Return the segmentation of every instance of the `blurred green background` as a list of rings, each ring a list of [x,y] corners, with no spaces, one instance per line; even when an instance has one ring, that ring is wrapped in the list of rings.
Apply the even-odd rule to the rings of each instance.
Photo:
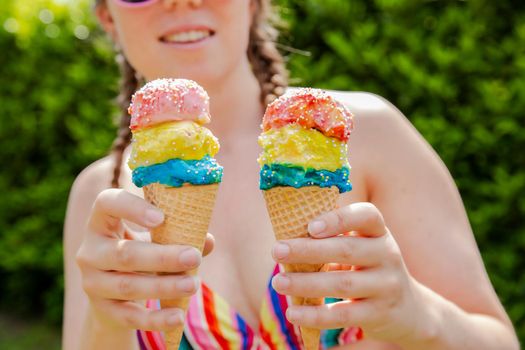
[[[370,91],[386,97],[402,110],[443,158],[459,186],[492,282],[518,330],[521,341],[525,341],[525,236],[525,78],[525,0],[418,1],[414,0],[280,0],[281,12],[288,25],[281,38],[282,48],[289,46],[308,53],[285,51],[294,84],[334,89]],[[117,95],[117,71],[110,44],[96,26],[89,1],[45,0],[1,0],[0,5],[0,101],[2,122],[0,126],[0,158],[3,165],[0,174],[0,185],[3,189],[0,210],[0,349],[17,349],[57,349],[62,308],[62,226],[69,189],[75,176],[88,164],[106,153],[116,130],[109,122],[116,113],[111,98]]]

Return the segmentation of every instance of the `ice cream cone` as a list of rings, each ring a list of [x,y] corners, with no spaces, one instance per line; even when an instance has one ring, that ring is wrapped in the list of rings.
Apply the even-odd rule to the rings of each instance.
[[[203,251],[205,240],[215,201],[218,184],[202,185],[185,185],[179,188],[166,186],[156,183],[143,187],[146,200],[158,207],[164,212],[165,217],[164,224],[151,230],[152,241],[161,244],[168,244],[189,245]],[[182,325],[165,333],[166,350],[178,350],[182,337],[184,328]],[[188,307],[189,298],[161,300],[161,308],[179,308],[186,311]],[[197,270],[192,270],[189,274],[195,274]]]
[[[269,190],[263,191],[265,198],[267,208],[273,228],[275,236],[277,240],[282,240],[305,237],[309,236],[307,228],[308,222],[323,213],[332,210],[336,207],[336,202],[339,195],[339,190],[334,186],[330,188],[323,188],[315,186],[309,186],[300,188],[286,187],[275,187]],[[301,327],[301,334],[305,350],[319,350],[320,330],[306,327]],[[324,266],[323,264],[284,264],[285,272],[318,272],[322,270]],[[323,305],[323,298],[307,298],[293,297],[291,302],[295,305]]]

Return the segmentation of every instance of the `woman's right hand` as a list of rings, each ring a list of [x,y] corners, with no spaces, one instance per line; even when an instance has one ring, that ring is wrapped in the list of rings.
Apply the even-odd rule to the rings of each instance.
[[[196,277],[184,273],[198,267],[201,262],[201,253],[193,247],[173,245],[161,245],[145,241],[131,239],[122,219],[147,228],[156,227],[164,221],[164,215],[160,210],[142,199],[123,190],[109,189],[100,193],[94,203],[87,227],[87,233],[77,254],[76,259],[81,271],[83,287],[90,300],[94,317],[102,326],[109,327],[149,330],[167,330],[182,324],[184,320],[184,312],[179,309],[150,310],[138,301],[149,299],[174,299],[190,296],[196,292],[198,284]],[[213,238],[208,234],[205,249],[205,254],[212,250]]]

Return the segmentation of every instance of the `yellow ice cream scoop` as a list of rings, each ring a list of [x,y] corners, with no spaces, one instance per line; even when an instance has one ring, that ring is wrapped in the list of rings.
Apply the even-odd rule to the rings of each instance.
[[[192,121],[180,121],[160,124],[156,126],[144,129],[140,129],[133,132],[133,144],[132,151],[128,164],[132,170],[141,166],[149,166],[155,164],[163,163],[171,159],[194,160],[199,160],[208,155],[212,157],[219,151],[219,144],[217,138],[206,128]]]
[[[264,150],[258,160],[261,165],[280,164],[288,164],[313,169],[334,171],[348,165],[347,152],[347,143],[331,137],[326,136],[314,129],[306,129],[296,124],[291,124],[277,129],[271,129],[261,134],[259,138],[259,143]]]

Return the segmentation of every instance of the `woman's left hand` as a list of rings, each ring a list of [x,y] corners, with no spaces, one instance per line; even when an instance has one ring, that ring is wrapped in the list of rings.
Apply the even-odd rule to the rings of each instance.
[[[292,263],[329,264],[329,271],[314,273],[281,273],[273,278],[273,286],[277,292],[287,295],[305,297],[331,297],[345,299],[340,302],[319,306],[290,306],[287,311],[287,318],[295,325],[324,329],[344,328],[352,326],[360,326],[368,337],[393,342],[401,342],[408,337],[416,336],[425,329],[427,311],[424,302],[425,288],[410,275],[405,265],[398,245],[386,226],[380,211],[371,203],[355,203],[321,215],[309,224],[310,238],[295,239],[278,242],[273,249],[273,256],[277,262],[285,264]]]

